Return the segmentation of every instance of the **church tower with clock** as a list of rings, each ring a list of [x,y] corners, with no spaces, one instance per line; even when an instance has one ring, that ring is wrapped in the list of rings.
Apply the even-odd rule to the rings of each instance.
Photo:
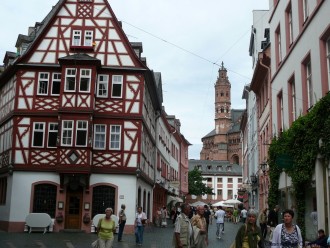
[[[231,84],[227,75],[227,70],[222,62],[221,66],[218,71],[218,77],[214,86],[215,90],[215,129],[202,138],[203,146],[200,156],[200,160],[215,160],[228,161],[231,163],[240,164],[242,155],[241,154],[240,124],[240,122],[244,110],[236,110],[231,108]]]

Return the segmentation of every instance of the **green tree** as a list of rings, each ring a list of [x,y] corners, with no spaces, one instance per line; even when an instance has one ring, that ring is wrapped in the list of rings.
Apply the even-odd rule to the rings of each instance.
[[[205,181],[202,176],[201,171],[196,168],[193,170],[188,172],[188,184],[189,194],[192,195],[197,195],[195,196],[209,194],[214,195],[213,190],[214,189],[209,187],[202,181]]]

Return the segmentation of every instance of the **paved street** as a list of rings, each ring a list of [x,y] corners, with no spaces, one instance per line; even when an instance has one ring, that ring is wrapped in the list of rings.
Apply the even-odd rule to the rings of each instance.
[[[90,244],[98,237],[94,234],[78,233],[47,233],[43,235],[42,233],[12,233],[0,232],[0,247],[3,248],[90,248]],[[146,227],[144,235],[144,243],[142,247],[151,248],[172,248],[173,228],[170,224],[167,228]],[[232,242],[237,231],[241,224],[236,225],[225,222],[225,232],[221,240],[216,239],[215,235],[216,229],[216,225],[213,223],[209,228],[209,248],[221,247],[228,248]],[[124,242],[118,243],[115,235],[114,248],[124,248],[137,247],[135,244],[135,238],[133,234],[128,234],[123,236]]]

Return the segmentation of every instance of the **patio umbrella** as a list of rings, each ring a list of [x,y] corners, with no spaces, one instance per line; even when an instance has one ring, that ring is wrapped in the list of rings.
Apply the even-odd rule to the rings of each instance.
[[[226,204],[241,204],[242,202],[236,199],[229,199],[223,202]]]
[[[190,206],[192,206],[196,207],[200,205],[205,206],[203,205],[207,205],[207,204],[201,201],[196,201],[198,202],[191,203]]]
[[[212,204],[213,207],[219,207],[217,206],[227,207],[234,208],[234,205],[224,203],[224,201],[222,201]]]

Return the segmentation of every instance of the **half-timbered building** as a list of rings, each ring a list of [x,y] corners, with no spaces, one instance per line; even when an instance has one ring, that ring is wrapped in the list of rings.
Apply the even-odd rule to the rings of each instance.
[[[16,44],[17,54],[7,52],[4,62],[4,71],[0,77],[0,229],[11,231],[23,231],[26,215],[31,212],[46,212],[55,220],[54,230],[69,229],[91,230],[90,218],[104,211],[106,207],[112,207],[116,215],[122,203],[127,205],[127,230],[133,230],[134,215],[136,206],[142,206],[150,219],[153,215],[153,188],[155,184],[157,152],[156,142],[161,137],[156,134],[162,101],[160,77],[146,66],[146,59],[141,57],[142,43],[130,43],[107,0],[59,0],[43,21],[30,28],[28,35],[19,35]],[[183,139],[186,156],[189,143],[184,138],[169,151],[175,151],[177,170],[167,169],[176,181],[179,177],[180,147]],[[182,162],[187,169],[188,162]]]

